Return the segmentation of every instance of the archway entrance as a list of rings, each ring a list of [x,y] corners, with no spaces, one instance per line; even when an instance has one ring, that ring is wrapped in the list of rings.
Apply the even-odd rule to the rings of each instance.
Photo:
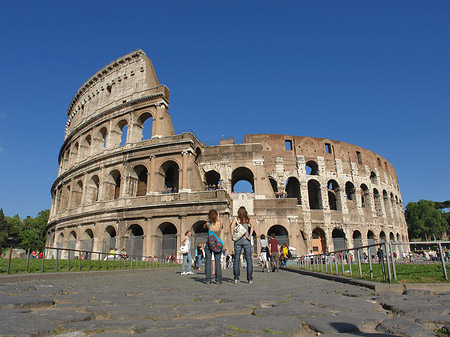
[[[289,238],[287,229],[283,226],[279,225],[275,225],[271,227],[270,227],[267,233],[267,236],[270,240],[270,236],[273,232],[275,234],[275,238],[278,240],[280,247],[285,243],[289,246]]]
[[[342,250],[346,249],[346,240],[344,231],[341,229],[334,229],[332,233],[333,244],[334,246],[334,251]]]
[[[191,247],[194,249],[196,248],[199,242],[202,242],[204,248],[208,240],[208,229],[204,229],[203,226],[206,222],[207,221],[202,220],[201,221],[197,221],[192,227]]]
[[[143,254],[143,237],[144,233],[142,228],[139,224],[134,224],[129,227],[127,232],[128,236],[126,239],[126,250],[129,256],[142,256]]]
[[[103,240],[102,251],[102,252],[107,253],[109,252],[111,248],[115,248],[116,244],[116,231],[114,227],[110,225],[105,229],[105,236]]]
[[[177,255],[177,231],[176,226],[169,222],[165,222],[160,225],[157,230],[156,241],[156,253],[159,258],[165,258],[168,256],[172,256],[173,254]]]
[[[320,228],[317,228],[313,230],[312,235],[312,250],[313,254],[319,254],[324,253],[327,251],[325,235],[324,231]]]

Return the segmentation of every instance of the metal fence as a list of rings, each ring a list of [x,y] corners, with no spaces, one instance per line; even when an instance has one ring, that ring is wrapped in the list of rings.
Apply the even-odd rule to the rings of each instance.
[[[450,260],[449,252],[444,253],[443,246],[450,247],[450,241],[430,241],[426,242],[384,242],[374,243],[364,246],[347,249],[338,250],[324,254],[298,256],[296,262],[298,267],[302,269],[310,270],[335,274],[339,275],[347,272],[343,266],[353,264],[357,261],[359,272],[359,278],[363,278],[362,267],[363,262],[369,264],[370,279],[373,279],[373,269],[372,264],[376,262],[380,262],[384,281],[392,282],[392,279],[397,280],[396,264],[406,262],[424,263],[433,262],[441,263],[444,278],[448,280],[446,265]],[[415,255],[410,252],[406,253],[405,247],[414,247],[420,245],[424,254],[418,255],[415,248]],[[424,247],[431,247],[436,250],[435,256],[427,257]],[[348,269],[349,276],[353,277],[351,265]]]
[[[2,257],[7,260],[6,271],[0,271],[2,273],[10,274],[15,263],[23,265],[23,260],[26,259],[26,264],[22,271],[26,273],[30,272],[30,261],[35,259],[40,261],[40,270],[42,273],[68,270],[84,270],[88,271],[93,270],[124,269],[128,269],[172,266],[180,263],[181,259],[173,260],[169,260],[160,257],[131,254],[122,255],[121,253],[100,252],[85,249],[81,250],[69,248],[51,247],[45,247],[38,256],[34,257],[30,247],[27,251],[24,258],[13,258],[14,247],[10,247]],[[37,261],[33,261],[34,267]],[[86,244],[84,248],[90,245]]]

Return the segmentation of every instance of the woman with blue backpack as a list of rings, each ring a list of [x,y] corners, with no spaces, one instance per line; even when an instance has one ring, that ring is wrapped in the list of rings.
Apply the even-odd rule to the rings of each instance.
[[[208,241],[205,245],[205,266],[206,284],[211,284],[212,264],[212,256],[214,256],[215,264],[215,278],[216,284],[223,284],[222,277],[221,258],[223,246],[223,242],[220,238],[223,227],[223,225],[219,218],[218,214],[216,210],[210,210],[208,214],[208,222],[204,224],[204,229],[208,229]]]

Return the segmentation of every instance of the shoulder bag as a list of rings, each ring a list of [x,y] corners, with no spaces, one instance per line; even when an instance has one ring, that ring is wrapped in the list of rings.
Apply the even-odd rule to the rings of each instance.
[[[239,240],[240,239],[245,235],[247,234],[247,231],[244,226],[243,226],[239,223],[237,219],[236,220],[235,218],[236,222],[233,232],[232,240],[235,241]]]
[[[208,244],[211,251],[218,253],[222,251],[223,247],[223,241],[210,229],[210,225],[208,222]]]

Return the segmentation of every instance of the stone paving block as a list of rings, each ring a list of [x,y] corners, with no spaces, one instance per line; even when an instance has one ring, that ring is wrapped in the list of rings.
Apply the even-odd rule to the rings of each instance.
[[[331,311],[326,310],[309,304],[301,304],[297,302],[289,302],[283,303],[275,304],[269,307],[259,308],[253,311],[253,315],[260,317],[265,317],[274,316],[278,317],[287,316],[299,317],[316,316],[323,316],[332,315]]]
[[[36,308],[50,306],[54,304],[53,298],[45,298],[37,296],[21,296],[18,295],[14,296],[0,296],[0,308]]]
[[[399,318],[392,318],[386,320],[379,324],[376,328],[377,331],[409,337],[427,337],[436,336],[436,334],[425,326],[405,319]]]
[[[359,332],[362,326],[362,321],[352,316],[346,315],[338,315],[334,316],[310,317],[303,318],[302,321],[306,323],[311,329],[317,332],[325,334],[332,333]]]

